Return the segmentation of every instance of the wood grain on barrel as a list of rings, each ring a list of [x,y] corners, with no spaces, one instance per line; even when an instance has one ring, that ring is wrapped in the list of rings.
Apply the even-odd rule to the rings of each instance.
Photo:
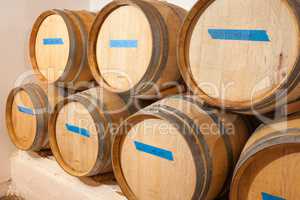
[[[22,150],[31,151],[39,151],[45,149],[49,149],[48,140],[48,116],[52,111],[53,106],[59,101],[68,95],[62,89],[46,83],[35,80],[35,81],[22,85],[13,89],[8,96],[6,104],[6,123],[9,135],[12,141],[16,147]]]
[[[236,1],[232,2],[228,0],[220,1],[198,1],[190,12],[182,28],[179,45],[179,59],[181,71],[187,83],[194,92],[199,95],[208,103],[215,106],[221,106],[238,112],[251,113],[251,108],[255,109],[259,112],[267,112],[273,110],[275,106],[275,100],[282,99],[283,88],[288,88],[288,93],[294,93],[288,96],[288,101],[294,100],[297,94],[292,92],[298,84],[298,56],[300,52],[298,39],[299,35],[299,2],[293,0],[289,1],[273,0],[262,1],[256,0]]]
[[[131,6],[122,6],[111,13],[104,22],[99,32],[97,43],[97,59],[99,70],[106,83],[111,86],[111,87],[121,91],[126,91],[136,85],[143,77],[147,70],[152,54],[153,45],[151,28],[147,18],[141,9]]]
[[[111,160],[111,141],[116,129],[121,122],[129,116],[129,112],[124,101],[118,95],[99,87],[97,87],[71,96],[57,103],[55,107],[55,111],[51,116],[49,122],[50,146],[57,161],[64,170],[71,175],[79,177],[93,176],[95,175],[107,173],[112,171]]]
[[[90,33],[89,40],[89,61],[93,75],[99,84],[104,85],[109,89],[118,93],[127,94],[132,91],[138,96],[152,95],[158,90],[167,89],[165,84],[169,82],[176,82],[180,79],[180,75],[176,60],[176,45],[178,36],[179,28],[183,20],[183,16],[184,10],[164,2],[150,1],[117,0],[112,2],[104,7],[97,16]]]
[[[261,125],[255,132],[255,136],[251,137],[250,137],[245,146],[244,149],[247,149],[257,141],[265,137],[271,133],[272,132],[281,131],[285,131],[286,129],[290,129],[294,127],[297,127],[300,121],[297,116],[295,119],[291,119],[287,118],[285,119],[288,120],[288,124],[287,121],[283,121],[270,123],[267,125]]]
[[[95,17],[93,13],[87,11],[55,10],[49,10],[42,13],[36,20],[32,29],[30,40],[30,57],[33,68],[37,73],[42,75],[43,80],[61,87],[66,87],[74,89],[78,89],[78,85],[83,86],[82,82],[94,81],[90,71],[87,59],[87,47],[88,33]]]
[[[243,121],[235,115],[221,114],[216,110],[205,108],[197,98],[192,96],[176,96],[164,99],[150,106],[130,117],[118,131],[113,143],[112,153],[113,157],[113,166],[116,177],[125,195],[130,199],[181,199],[215,199],[225,186],[227,179],[247,137],[247,129]]]
[[[131,137],[126,137],[123,142],[120,153],[121,157],[121,166],[123,170],[123,174],[129,186],[138,199],[143,199],[147,200],[154,199],[173,199],[175,200],[192,199],[193,194],[196,189],[196,170],[192,154],[185,140],[173,125],[165,121],[158,119],[150,119],[139,123],[128,133]],[[174,156],[174,160],[168,160],[139,151],[138,152],[133,142],[139,142],[172,152]],[[175,193],[174,191],[179,191]]]
[[[12,106],[12,112],[13,130],[14,135],[11,137],[14,137],[14,141],[18,147],[20,147],[24,149],[29,149],[33,143],[35,138],[36,133],[37,121],[36,116],[33,114],[35,110],[34,106],[31,100],[31,98],[25,91],[21,91],[15,95]],[[23,109],[27,109],[27,111],[32,111],[30,112],[25,112],[21,110]]]
[[[73,167],[73,169],[79,172],[83,172],[90,171],[94,166],[96,162],[98,154],[99,145],[98,136],[94,121],[89,112],[84,106],[79,103],[69,103],[61,109],[57,117],[56,130],[56,138],[59,150],[61,155],[64,159],[65,164]],[[67,126],[71,126],[83,129],[82,130],[76,131],[68,130]],[[84,134],[85,129],[89,134]]]
[[[42,23],[39,28],[36,38],[36,45],[35,47],[37,64],[41,73],[49,82],[53,82],[57,80],[62,74],[67,64],[69,58],[70,44],[70,40],[67,26],[64,20],[61,16],[55,14],[47,17]],[[57,42],[56,44],[54,40],[61,40],[62,43]],[[48,43],[45,41],[49,40]]]

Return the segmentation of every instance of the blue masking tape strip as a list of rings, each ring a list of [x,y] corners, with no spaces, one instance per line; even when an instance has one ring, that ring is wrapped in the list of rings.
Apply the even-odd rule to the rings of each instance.
[[[252,41],[269,42],[270,40],[268,35],[266,31],[264,30],[240,30],[220,29],[208,29],[208,32],[212,38],[212,39],[223,40],[233,40]]]
[[[43,39],[43,44],[46,45],[63,45],[64,43],[63,39],[61,38],[47,38]]]
[[[137,48],[138,46],[138,41],[136,40],[110,40],[110,48]]]
[[[284,199],[283,198],[268,194],[268,193],[263,192],[262,195],[262,200],[286,200]]]
[[[30,115],[34,115],[34,113],[32,109],[22,106],[18,106],[18,108],[19,112],[20,112]]]
[[[78,134],[85,137],[90,137],[90,135],[89,131],[83,128],[80,128],[76,126],[70,124],[66,124],[66,127],[68,131]]]
[[[170,151],[159,148],[145,144],[141,143],[137,141],[134,141],[135,146],[138,151],[139,151],[153,155],[167,160],[172,161],[174,160],[173,153]]]

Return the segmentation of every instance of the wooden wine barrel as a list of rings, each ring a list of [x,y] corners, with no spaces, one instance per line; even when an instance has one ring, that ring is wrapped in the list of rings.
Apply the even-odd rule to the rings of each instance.
[[[88,47],[89,61],[92,73],[99,84],[104,85],[110,90],[119,93],[126,93],[133,92],[138,96],[153,94],[158,90],[168,89],[168,82],[177,82],[181,78],[176,59],[176,47],[179,29],[185,15],[186,11],[178,7],[165,2],[139,0],[117,0],[111,2],[100,11],[95,20],[89,36]]]
[[[113,142],[112,152],[113,158],[113,167],[116,178],[123,192],[130,200],[139,199],[148,200],[152,199],[179,200],[214,199],[226,186],[226,181],[232,172],[235,161],[237,161],[239,154],[248,136],[248,131],[246,126],[241,118],[235,115],[222,113],[216,110],[210,109],[202,105],[200,101],[193,96],[174,96],[160,101],[150,106],[128,118],[119,129],[117,134]]]
[[[247,143],[242,153],[235,170],[231,186],[230,200],[251,200],[256,199],[271,200],[295,200],[300,198],[299,183],[300,177],[299,173],[300,168],[299,164],[300,160],[300,120],[298,115],[298,118],[269,125],[259,128],[253,135]]]
[[[30,56],[33,68],[37,72],[43,75],[44,80],[57,85],[65,87],[74,87],[79,83],[83,81],[91,81],[93,78],[88,65],[87,56],[87,45],[88,33],[95,17],[95,14],[87,11],[54,10],[53,10],[49,10],[41,14],[37,19],[33,27],[30,39]]]
[[[300,63],[298,58],[300,54],[300,46],[298,40],[300,34],[299,27],[300,18],[299,1],[295,0],[238,0],[234,1],[228,0],[221,1],[213,0],[202,0],[197,2],[187,16],[181,31],[178,48],[180,70],[186,82],[192,91],[211,105],[226,108],[236,112],[250,114],[254,112],[265,113],[271,111],[276,107],[299,98],[299,77]]]
[[[50,143],[51,149],[57,161],[63,169],[71,175],[79,177],[90,176],[110,172],[112,171],[111,162],[111,139],[115,130],[121,121],[129,115],[124,101],[117,95],[108,91],[98,88],[94,88],[81,93],[76,94],[65,99],[57,104],[54,112],[51,116],[49,121]]]
[[[19,149],[27,151],[38,151],[49,148],[48,141],[48,116],[51,111],[51,106],[66,96],[66,95],[62,89],[51,86],[47,86],[39,84],[28,83],[12,90],[9,95],[7,99],[6,108],[6,122],[8,133],[14,145]]]
[[[300,112],[300,99],[296,99],[298,100],[292,101],[288,104],[287,103],[286,107],[283,107],[283,113],[287,115],[291,115],[296,114]]]

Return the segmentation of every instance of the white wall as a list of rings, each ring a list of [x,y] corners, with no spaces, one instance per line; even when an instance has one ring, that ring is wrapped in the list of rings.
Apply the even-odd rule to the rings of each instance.
[[[0,27],[0,66],[0,102],[1,106],[0,111],[2,113],[0,119],[1,120],[0,129],[0,185],[10,178],[10,173],[9,158],[11,153],[14,149],[13,145],[10,142],[7,135],[5,125],[5,103],[6,97],[10,90],[14,85],[14,83],[18,76],[23,72],[30,70],[28,51],[28,41],[30,30],[35,19],[42,11],[53,8],[85,9],[89,9],[89,1],[85,0],[10,0],[1,2]]]
[[[196,0],[168,0],[167,2],[175,4],[182,7],[182,8],[186,8],[184,9],[188,10],[198,1]],[[112,1],[113,0],[90,0],[90,6],[91,10],[97,11],[101,9],[103,6]]]

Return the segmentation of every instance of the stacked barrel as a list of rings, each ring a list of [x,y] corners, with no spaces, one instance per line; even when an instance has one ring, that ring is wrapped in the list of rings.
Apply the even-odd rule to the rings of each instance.
[[[44,12],[40,15],[34,24],[30,38],[30,56],[33,69],[39,74],[41,74],[44,80],[50,84],[54,84],[58,86],[63,86],[74,89],[80,87],[80,82],[85,82],[92,81],[93,78],[88,65],[87,56],[87,51],[86,49],[88,34],[95,17],[94,13],[83,11],[54,10]]]
[[[114,1],[102,9],[97,16],[90,33],[89,40],[89,60],[92,73],[99,84],[104,86],[110,90],[122,94],[130,94],[141,98],[154,97],[161,92],[163,93],[169,89],[177,83],[181,78],[176,58],[176,47],[179,29],[185,15],[185,11],[181,8],[172,5],[165,2],[153,1]]]
[[[178,48],[180,67],[183,77],[193,92],[198,95],[210,105],[219,107],[221,106],[231,111],[248,114],[269,112],[281,105],[299,99],[299,62],[298,58],[299,54],[298,38],[299,32],[298,1],[292,1],[238,1],[202,1],[197,3],[190,12],[182,28]],[[282,20],[276,19],[284,15]]]
[[[42,13],[35,22],[30,39],[30,57],[36,76],[35,80],[13,89],[9,95],[6,108],[6,119],[9,134],[13,143],[21,150],[36,151],[50,148],[59,165],[69,174],[78,177],[87,177],[113,172],[124,194],[131,200],[210,200],[225,196],[230,191],[230,200],[250,199],[300,199],[300,194],[296,188],[300,185],[297,174],[299,154],[300,120],[296,112],[300,110],[299,75],[300,2],[293,0],[199,0],[188,13],[184,9],[164,1],[150,0],[115,0],[105,6],[97,15],[87,11],[53,10]],[[249,135],[258,125],[259,121],[279,111],[281,120],[260,126],[248,140]]]
[[[297,171],[299,170],[300,148],[300,132],[299,125],[300,119],[299,118],[291,118],[288,122],[282,121],[259,128],[247,143],[242,153],[239,161],[236,167],[232,184],[230,197],[232,200],[245,199],[273,199],[277,200],[286,199],[298,199],[300,195],[297,185],[299,182],[299,177]]]
[[[112,151],[115,175],[123,191],[129,199],[214,199],[225,188],[227,180],[238,158],[240,152],[248,137],[248,130],[242,118],[235,115],[222,113],[218,110],[205,107],[197,97],[191,96],[180,95],[166,98],[150,106],[128,118],[124,126],[119,129],[119,133],[115,138]]]
[[[89,69],[87,60],[86,43],[89,30],[95,16],[93,13],[85,11],[51,10],[43,13],[39,16],[32,30],[30,41],[30,56],[35,77],[26,78],[21,82],[27,82],[14,88],[8,96],[6,108],[6,120],[9,135],[16,146],[20,149],[38,151],[45,149],[49,149],[48,130],[48,119],[55,105],[60,101],[69,95],[74,93],[82,87],[75,82],[82,80],[89,82],[93,80]],[[63,87],[68,85],[69,88]],[[85,83],[85,87],[89,84]]]
[[[70,97],[57,104],[50,120],[49,128],[51,148],[58,162],[69,174],[80,177],[102,174],[112,171],[111,156],[111,143],[113,136],[113,126],[117,126],[130,115],[130,103],[137,98],[144,98],[155,97],[156,93],[154,86],[159,83],[158,91],[172,89],[171,87],[161,87],[170,81],[179,82],[180,76],[176,61],[176,48],[177,34],[171,34],[171,30],[177,32],[183,19],[183,10],[162,2],[116,1],[108,5],[97,15],[90,32],[88,41],[88,55],[91,72],[101,89],[91,89]],[[163,10],[173,15],[173,23],[165,16]],[[137,21],[136,25],[131,21]]]
[[[294,170],[300,170],[296,163],[299,158],[299,117],[295,116],[287,118],[287,114],[299,111],[298,103],[300,95],[299,90],[299,41],[299,1],[277,0],[268,0],[264,1],[254,0],[233,0],[216,1],[204,0],[196,3],[189,13],[182,27],[178,44],[178,60],[181,73],[186,83],[195,95],[199,96],[206,104],[215,107],[221,107],[229,111],[239,113],[256,116],[264,120],[267,113],[274,112],[280,115],[279,122],[263,125],[257,129],[244,148],[235,169],[231,186],[230,199],[235,200],[258,199],[267,200],[300,199],[300,194],[296,188],[299,183]],[[213,199],[207,196],[199,199]]]
[[[149,1],[115,1],[108,5],[97,15],[88,11],[50,10],[43,13],[39,16],[34,24],[30,38],[30,57],[36,80],[18,87],[11,91],[7,101],[7,114],[6,118],[9,134],[13,142],[19,149],[29,151],[38,151],[51,148],[52,152],[60,166],[71,175],[80,177],[97,175],[112,172],[111,144],[114,133],[122,121],[139,109],[161,97],[172,94],[185,89],[183,85],[176,59],[176,46],[180,25],[182,24],[185,13],[183,9],[165,2]]]
[[[6,122],[9,135],[12,141],[18,149],[26,150],[39,151],[45,149],[49,149],[48,136],[48,117],[51,111],[51,107],[57,102],[65,97],[66,93],[63,89],[50,86],[44,84],[39,82],[29,83],[17,87],[12,90],[9,95],[7,99],[6,110]]]

